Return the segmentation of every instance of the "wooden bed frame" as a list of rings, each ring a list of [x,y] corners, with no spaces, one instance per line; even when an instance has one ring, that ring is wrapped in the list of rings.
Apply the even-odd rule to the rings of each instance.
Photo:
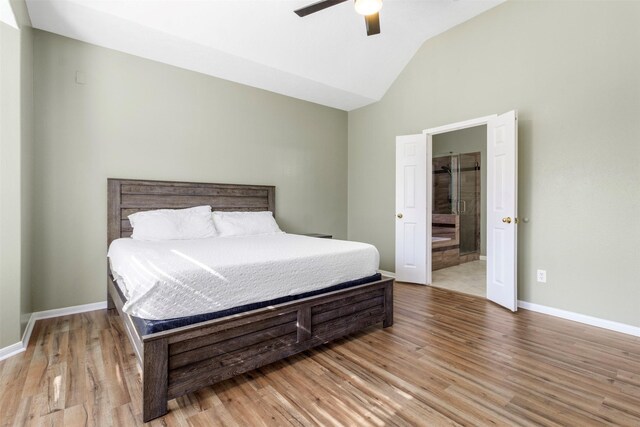
[[[142,398],[143,402],[142,415],[145,422],[167,414],[167,401],[185,394],[298,353],[381,322],[384,328],[393,325],[393,279],[384,277],[380,280],[362,285],[195,324],[146,335],[140,335],[129,315],[122,311],[123,303],[109,270],[108,273],[108,308],[118,310],[142,370],[143,380]],[[265,186],[108,179],[108,244],[119,237],[130,237],[132,230],[127,216],[138,211],[166,208],[184,208],[201,205],[211,205],[214,210],[239,211],[262,211],[269,210],[275,214],[275,186]]]

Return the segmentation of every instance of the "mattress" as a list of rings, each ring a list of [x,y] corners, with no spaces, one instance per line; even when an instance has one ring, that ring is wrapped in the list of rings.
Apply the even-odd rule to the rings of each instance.
[[[375,275],[342,283],[325,288],[300,294],[281,297],[271,300],[267,300],[235,307],[223,310],[177,318],[158,320],[145,319],[135,316],[131,316],[134,325],[141,336],[202,322],[245,312],[301,299],[365,284],[380,280],[382,275],[378,273]],[[120,286],[116,281],[116,288],[122,300],[126,301]]]
[[[284,233],[266,235],[222,237],[192,240],[142,241],[125,238],[112,241],[108,254],[112,273],[126,301],[123,308],[126,313],[136,317],[152,320],[172,319],[222,311],[267,301],[306,294],[375,275],[378,269],[379,257],[377,249],[370,244],[329,239],[323,239]]]

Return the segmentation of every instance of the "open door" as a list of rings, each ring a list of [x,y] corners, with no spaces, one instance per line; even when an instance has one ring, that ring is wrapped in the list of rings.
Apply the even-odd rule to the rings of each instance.
[[[427,177],[431,172],[431,154],[427,146],[427,135],[423,134],[399,136],[396,139],[396,250],[395,274],[398,281],[427,284],[430,279],[431,267],[431,259],[427,244],[431,239],[431,230],[426,228],[431,222],[431,207],[427,205],[427,200],[431,200],[431,188],[427,186]]]
[[[487,200],[487,298],[492,301],[513,311],[517,311],[517,125],[517,115],[514,110],[489,120],[487,128],[488,144],[487,150],[488,164],[487,187],[488,185]]]

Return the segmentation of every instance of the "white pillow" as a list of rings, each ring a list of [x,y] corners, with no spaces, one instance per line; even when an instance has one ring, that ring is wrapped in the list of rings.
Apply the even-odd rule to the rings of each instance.
[[[214,211],[212,216],[215,227],[220,236],[256,235],[261,234],[272,234],[281,232],[275,220],[271,211],[249,212],[230,212]]]
[[[197,207],[176,210],[166,209],[138,212],[128,216],[133,229],[132,238],[138,240],[168,240],[195,239],[213,237],[217,234],[211,214],[211,206],[199,206]]]

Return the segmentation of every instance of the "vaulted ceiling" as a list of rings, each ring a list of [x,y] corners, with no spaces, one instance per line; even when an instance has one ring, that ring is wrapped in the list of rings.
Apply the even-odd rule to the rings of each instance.
[[[293,11],[315,1],[255,0],[26,0],[33,27],[90,43],[176,66],[301,99],[349,111],[367,105],[380,99],[424,41],[499,4],[505,0],[385,0],[380,15],[382,34],[366,37],[364,17],[355,13],[352,1],[348,1],[303,18],[298,17]]]

